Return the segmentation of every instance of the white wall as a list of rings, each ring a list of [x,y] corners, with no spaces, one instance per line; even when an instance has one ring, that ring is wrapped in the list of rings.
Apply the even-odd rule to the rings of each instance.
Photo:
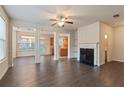
[[[95,22],[95,23],[82,27],[78,29],[78,40],[79,42],[77,43],[95,43],[99,42],[99,22]]]
[[[13,48],[12,52],[13,58],[16,58],[16,31],[14,29],[12,32],[13,37],[12,38],[12,48]]]
[[[78,56],[78,50],[77,52],[78,48],[78,31],[75,31],[74,34],[74,52],[73,50],[74,54],[74,57],[77,58]]]
[[[7,58],[1,61],[0,62],[0,81],[4,75],[7,71],[9,66],[8,65],[8,59]]]
[[[25,51],[16,51],[16,57],[20,57],[27,56],[35,56],[35,51],[31,50],[27,51],[29,50]]]
[[[70,34],[70,58],[76,58],[75,55],[75,31],[72,31]]]
[[[114,28],[114,36],[113,34],[114,40],[113,39],[114,42],[114,48],[113,52],[114,50],[113,56],[113,60],[124,62],[124,26],[122,26]]]
[[[77,57],[79,61],[80,55],[80,45],[82,44],[86,44],[84,43],[89,44],[98,44],[99,42],[99,32],[100,34],[99,27],[99,22],[95,22],[95,23],[82,27],[81,26],[78,30],[78,56]],[[99,61],[99,57],[97,57],[98,63]],[[99,52],[99,46],[97,51]],[[99,53],[98,54],[99,56]]]
[[[48,37],[44,40],[45,44],[45,55],[50,55],[50,37]]]
[[[78,61],[79,59],[80,54],[79,51],[81,43],[92,44],[93,42],[93,44],[97,43],[98,45],[98,53],[97,57],[98,55],[97,59],[98,58],[97,60],[99,61],[99,65],[101,65],[105,63],[105,49],[104,45],[105,45],[104,39],[104,35],[107,34],[108,36],[108,61],[112,61],[112,56],[113,52],[112,54],[113,48],[113,31],[112,27],[109,26],[101,22],[97,22],[80,28],[78,30]]]
[[[108,51],[107,55],[109,55],[107,57],[108,61],[107,59],[108,62],[112,61],[112,56],[113,42],[113,31],[112,27],[106,24],[102,23],[100,23],[100,61],[101,65],[105,63],[105,33],[107,36],[107,42],[108,40],[107,45],[107,51]]]
[[[9,66],[10,67],[14,66],[13,65],[13,60],[12,55],[13,57],[12,52],[13,52],[12,49],[12,36],[13,38],[12,33],[12,23],[10,18],[8,25],[9,23],[8,27],[9,25],[8,30],[9,28],[8,35],[8,58],[9,62],[8,60]]]
[[[9,66],[8,60],[9,56],[8,52],[9,54],[8,47],[8,30],[9,24],[9,20],[6,14],[0,5],[0,16],[4,19],[7,24],[7,29],[6,27],[7,31],[7,36],[6,37],[7,41],[6,54],[6,58],[0,61],[0,80],[6,72]]]

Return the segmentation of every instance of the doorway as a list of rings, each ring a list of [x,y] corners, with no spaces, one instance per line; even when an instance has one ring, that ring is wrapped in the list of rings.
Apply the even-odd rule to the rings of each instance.
[[[45,32],[41,31],[43,32],[40,32],[40,37],[39,46],[40,58],[40,62],[42,62],[48,59],[51,58],[49,59],[53,59],[54,53],[54,34],[53,33],[49,33]],[[46,58],[47,58],[47,59],[46,59]]]
[[[59,57],[62,58],[67,58],[68,54],[68,37],[66,36],[59,36]]]
[[[70,58],[70,35],[66,34],[60,34],[59,37],[59,43],[58,41],[59,49],[59,58],[67,58],[65,59]]]

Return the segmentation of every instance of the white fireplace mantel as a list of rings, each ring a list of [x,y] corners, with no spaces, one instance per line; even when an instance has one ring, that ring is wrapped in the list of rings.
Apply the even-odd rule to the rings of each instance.
[[[99,43],[79,43],[78,50],[78,60],[80,60],[80,48],[85,48],[94,49],[94,65],[100,66],[98,65],[100,65],[99,62]]]

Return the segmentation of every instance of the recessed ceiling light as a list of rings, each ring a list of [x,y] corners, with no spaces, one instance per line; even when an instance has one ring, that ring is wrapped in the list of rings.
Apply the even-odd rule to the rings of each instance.
[[[114,18],[117,18],[121,16],[118,14],[113,15]]]

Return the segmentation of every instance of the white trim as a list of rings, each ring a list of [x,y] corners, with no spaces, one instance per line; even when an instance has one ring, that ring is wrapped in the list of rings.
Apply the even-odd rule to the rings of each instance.
[[[36,36],[35,41],[35,55],[36,53],[35,58],[35,63],[40,63],[40,51],[39,53],[40,48],[39,43],[40,45],[40,31],[38,29],[35,34],[35,38]]]
[[[78,60],[80,60],[80,48],[89,48],[94,49],[94,65],[100,66],[98,65],[100,65],[99,58],[99,43],[80,43],[78,49]]]
[[[7,67],[0,76],[0,80],[1,80],[3,76],[4,76],[8,69],[8,67]]]
[[[71,52],[70,48],[71,50],[70,45],[70,34],[68,34],[68,59],[72,58],[70,57],[71,53]]]
[[[124,64],[124,60],[112,59],[112,61],[116,61],[123,62]]]
[[[2,63],[7,60],[7,57],[3,57],[5,58],[0,59],[0,63]]]
[[[4,38],[0,38],[0,40],[2,40],[5,46],[3,47],[6,49],[3,50],[4,54],[3,58],[0,59],[0,61],[4,60],[7,56],[7,23],[3,16],[1,14],[0,16],[1,21],[2,20],[4,25],[5,37]]]
[[[0,75],[0,80],[1,80],[3,76],[4,76],[8,69],[8,66],[6,67],[5,68]],[[0,61],[0,65],[3,64],[7,64],[6,63],[5,61],[8,61],[8,58],[7,57],[5,58]],[[5,63],[4,63],[4,62],[5,62]]]
[[[59,33],[58,32],[54,32],[54,60],[58,60],[59,58],[58,45],[58,40],[57,42],[58,39],[59,34],[58,36]]]

